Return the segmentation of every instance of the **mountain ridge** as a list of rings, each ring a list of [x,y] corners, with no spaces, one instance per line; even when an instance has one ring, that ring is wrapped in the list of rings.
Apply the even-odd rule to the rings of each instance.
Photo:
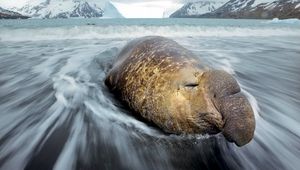
[[[41,18],[45,19],[54,18],[77,18],[75,17],[88,18],[97,17],[97,18],[105,16],[110,17],[115,17],[120,18],[122,16],[110,1],[88,0],[34,0],[32,1],[24,1],[24,5],[19,5],[15,4],[11,5],[8,9],[9,10],[17,12],[21,14],[29,16],[33,18]],[[105,14],[108,13],[108,15]]]
[[[201,0],[200,1],[192,2],[190,2],[186,4],[178,10],[169,16],[172,17],[179,17],[177,18],[188,16],[192,17],[196,17],[199,15],[205,14],[206,13],[211,12],[222,6],[222,5],[226,3],[226,0],[220,1],[219,1]]]
[[[8,10],[5,9],[0,7],[0,19],[25,19],[30,18],[30,17],[22,15],[19,13]]]

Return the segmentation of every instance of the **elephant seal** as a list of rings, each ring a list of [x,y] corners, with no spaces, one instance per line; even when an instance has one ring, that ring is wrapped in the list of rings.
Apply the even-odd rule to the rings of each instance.
[[[127,104],[133,110],[147,120],[153,122],[166,132],[178,134],[184,133],[193,134],[215,134],[221,132],[229,142],[233,142],[239,146],[245,145],[253,138],[255,126],[255,121],[253,111],[247,99],[241,92],[240,88],[236,80],[229,74],[224,71],[211,69],[207,67],[192,53],[174,41],[163,37],[153,36],[149,36],[134,40],[127,44],[119,54],[116,61],[106,77],[105,82],[106,86],[120,99]]]

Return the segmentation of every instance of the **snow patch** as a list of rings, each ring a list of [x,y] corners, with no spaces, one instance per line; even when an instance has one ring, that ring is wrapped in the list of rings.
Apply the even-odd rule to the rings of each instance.
[[[253,4],[252,3],[252,7],[254,7],[260,4],[265,3],[269,3],[275,1],[273,0],[255,0]]]
[[[210,1],[204,0],[206,1],[200,1],[193,3],[187,5],[189,5],[187,9],[187,14],[190,15],[199,15],[214,11],[218,8],[222,6],[226,1]]]

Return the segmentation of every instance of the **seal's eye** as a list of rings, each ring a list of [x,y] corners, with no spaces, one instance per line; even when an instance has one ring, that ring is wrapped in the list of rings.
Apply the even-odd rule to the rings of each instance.
[[[198,83],[189,83],[185,84],[185,87],[193,88],[199,85]]]

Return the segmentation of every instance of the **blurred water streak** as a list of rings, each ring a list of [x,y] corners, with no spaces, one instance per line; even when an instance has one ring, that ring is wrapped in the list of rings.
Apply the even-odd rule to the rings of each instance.
[[[276,25],[261,21],[233,20],[223,20],[218,24],[213,20],[152,20],[145,23],[141,20],[126,20],[129,22],[113,20],[98,21],[93,20],[68,20],[64,26],[51,21],[36,20],[24,21],[23,26],[18,25],[17,21],[1,21],[0,34],[0,169],[147,169],[197,169],[201,168],[244,169],[298,169],[300,165],[300,56],[299,26]],[[113,63],[118,52],[131,38],[154,33],[163,34],[170,29],[171,33],[167,35],[198,55],[200,60],[217,69],[223,69],[234,75],[247,95],[256,113],[257,125],[254,140],[240,149],[233,144],[227,143],[221,135],[209,136],[205,135],[187,136],[166,135],[154,127],[138,120],[115,99],[103,84],[103,79]],[[113,30],[101,39],[103,30],[123,28],[128,28],[109,38]],[[136,29],[151,31],[128,36],[127,31]],[[62,37],[70,29],[76,32],[80,38],[72,39],[73,34]],[[84,26],[85,22],[96,22],[98,26]],[[86,30],[84,34],[80,34],[82,30]],[[60,29],[64,34],[58,34]]]

